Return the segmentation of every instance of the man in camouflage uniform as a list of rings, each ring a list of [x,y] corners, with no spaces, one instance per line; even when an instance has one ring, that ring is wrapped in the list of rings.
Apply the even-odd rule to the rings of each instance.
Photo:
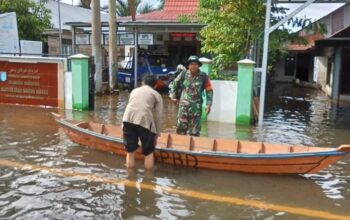
[[[200,71],[199,68],[202,64],[199,60],[197,56],[190,56],[186,63],[187,71],[184,71],[179,74],[174,81],[173,86],[170,91],[170,97],[172,102],[179,105],[177,125],[176,132],[179,134],[190,135],[195,136],[199,136],[201,128],[201,118],[203,98],[202,94],[205,90],[207,100],[206,113],[209,114],[211,109],[212,102],[213,96],[213,92],[210,81],[206,73]]]

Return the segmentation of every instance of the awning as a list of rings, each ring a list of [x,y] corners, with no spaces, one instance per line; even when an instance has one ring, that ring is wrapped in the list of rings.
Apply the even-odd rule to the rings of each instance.
[[[336,38],[330,38],[326,39],[318,40],[315,41],[315,46],[318,47],[350,47],[350,37],[338,37]]]

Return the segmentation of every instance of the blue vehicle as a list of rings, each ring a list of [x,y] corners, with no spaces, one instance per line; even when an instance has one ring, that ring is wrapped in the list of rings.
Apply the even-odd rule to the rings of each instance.
[[[141,52],[138,57],[137,76],[138,85],[141,81],[143,73],[149,73],[157,75],[158,81],[156,87],[157,90],[167,90],[170,82],[170,72],[174,72],[177,68],[170,65],[169,61],[168,56],[164,55],[160,55],[150,54],[146,52]],[[135,84],[134,69],[134,62],[132,58],[127,60],[122,63],[121,67],[118,68],[118,83],[130,88],[133,88]]]

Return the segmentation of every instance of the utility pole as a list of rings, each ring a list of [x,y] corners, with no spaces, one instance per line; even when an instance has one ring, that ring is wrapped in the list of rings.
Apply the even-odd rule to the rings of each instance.
[[[109,89],[110,93],[113,93],[115,87],[116,81],[116,77],[118,70],[117,64],[116,43],[117,32],[116,21],[116,0],[109,0]]]
[[[57,0],[58,7],[58,11],[59,27],[59,54],[61,57],[62,53],[62,34],[61,23],[61,19],[60,4],[60,0]]]
[[[101,38],[101,27],[100,6],[100,0],[94,0],[91,2],[92,8],[92,54],[94,58],[95,64],[95,94],[100,95],[102,94],[102,59]]]

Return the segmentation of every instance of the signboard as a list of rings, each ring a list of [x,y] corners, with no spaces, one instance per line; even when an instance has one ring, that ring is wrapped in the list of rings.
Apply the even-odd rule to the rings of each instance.
[[[79,45],[86,45],[90,44],[89,39],[89,34],[84,34],[78,33],[80,34],[76,34],[76,44]]]
[[[118,34],[119,38],[118,36],[119,41],[119,45],[134,45],[134,34],[132,33],[124,33],[122,34]],[[153,34],[149,34],[139,33],[138,36],[138,44],[141,45],[153,45],[154,43],[153,38]]]
[[[22,63],[16,62],[0,61],[0,103],[24,104],[29,105],[40,105],[58,107],[58,76],[57,78],[58,70],[57,63]]]
[[[0,52],[5,53],[19,53],[19,41],[17,25],[16,13],[14,12],[10,12],[12,13],[8,13],[0,14]]]
[[[119,34],[119,45],[134,45],[134,34],[130,33],[127,33],[123,34]]]
[[[40,55],[41,57],[42,51],[42,47],[43,45],[41,41],[34,41],[24,40],[20,40],[21,49],[21,53],[23,54],[36,55]]]
[[[153,34],[139,34],[138,37],[138,44],[143,45],[153,45]]]
[[[170,37],[172,40],[173,41],[194,41],[196,36],[196,33],[189,33],[175,32],[171,32],[170,34],[169,32]]]

